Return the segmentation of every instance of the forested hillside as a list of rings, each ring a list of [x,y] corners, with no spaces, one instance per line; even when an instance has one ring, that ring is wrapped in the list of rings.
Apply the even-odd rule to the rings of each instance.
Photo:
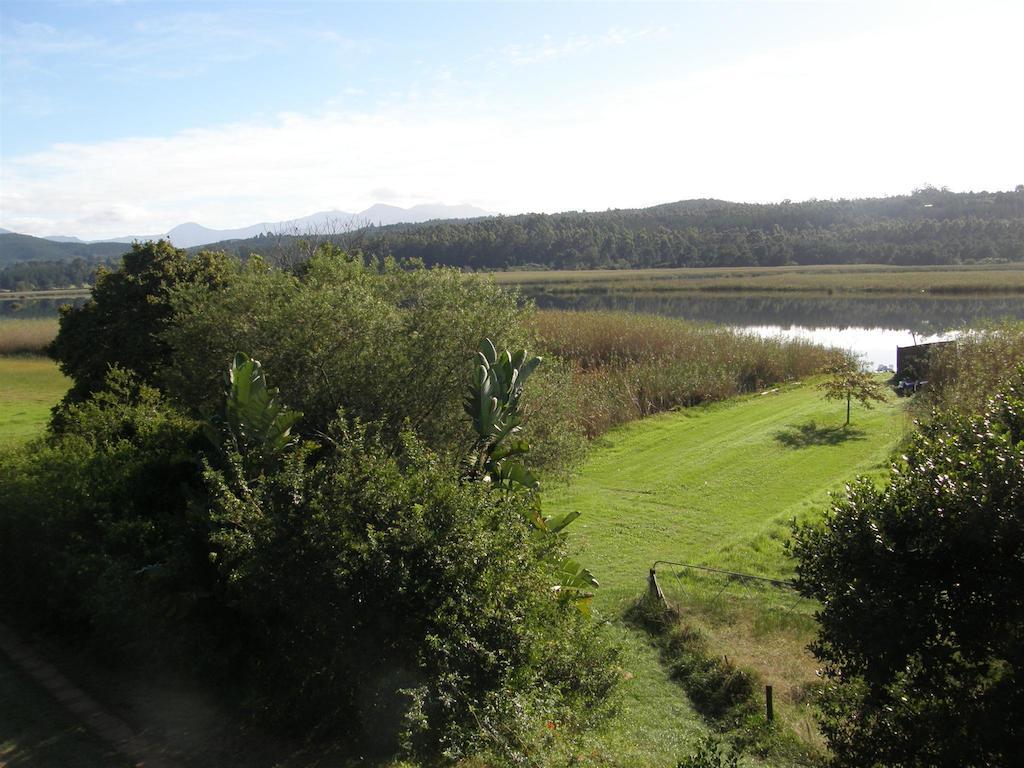
[[[710,199],[685,201],[641,209],[510,216],[364,229],[335,238],[350,248],[359,248],[370,254],[422,259],[426,263],[488,270],[535,266],[557,269],[680,266],[770,266],[786,264],[875,263],[908,264],[946,264],[1024,260],[1024,184],[1011,192],[958,193],[932,188],[918,189],[909,195],[886,198],[768,204],[742,204]],[[278,237],[224,243],[226,249],[244,256],[255,252],[273,258],[286,244]]]
[[[41,290],[82,286],[93,282],[97,268],[102,265],[113,265],[115,259],[98,257],[87,259],[76,257],[70,260],[56,260],[15,262],[0,267],[0,290],[14,291]],[[122,245],[122,249],[130,247]]]
[[[19,262],[34,261],[69,261],[79,258],[87,260],[95,259],[116,258],[130,248],[125,243],[109,242],[86,243],[82,242],[60,242],[47,239],[9,232],[0,233],[0,267]]]

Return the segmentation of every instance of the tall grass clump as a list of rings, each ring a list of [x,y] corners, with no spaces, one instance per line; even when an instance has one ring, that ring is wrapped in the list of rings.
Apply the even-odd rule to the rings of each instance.
[[[989,398],[1008,382],[1017,365],[1024,361],[1024,322],[1008,322],[966,330],[955,342],[934,350],[930,360],[928,397],[921,402],[925,409],[953,410],[963,413],[975,413],[981,410]]]
[[[58,318],[20,318],[14,319],[0,318],[0,355],[19,354],[42,354],[47,346],[56,336],[58,328]]]
[[[823,367],[830,351],[808,341],[764,338],[718,326],[699,324],[662,316],[604,312],[538,311],[534,320],[539,346],[574,365],[577,412],[590,438],[612,427],[662,411],[723,399],[815,373]]]

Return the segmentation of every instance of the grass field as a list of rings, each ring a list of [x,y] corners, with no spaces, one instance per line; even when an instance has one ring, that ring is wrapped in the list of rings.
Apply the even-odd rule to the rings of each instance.
[[[622,715],[597,741],[624,765],[650,766],[667,765],[685,753],[702,724],[679,687],[669,681],[645,635],[623,626],[618,618],[644,589],[648,570],[655,559],[682,561],[783,578],[793,573],[783,549],[790,519],[816,514],[827,502],[828,494],[856,474],[882,471],[907,426],[902,404],[895,399],[871,411],[854,409],[852,427],[843,431],[844,407],[822,400],[820,391],[807,384],[787,386],[775,392],[653,417],[608,432],[573,483],[544,493],[545,512],[581,511],[584,516],[571,527],[580,560],[602,580],[594,606],[612,620],[627,650],[626,704]],[[763,626],[724,623],[713,639],[724,644],[720,650],[748,662],[755,647],[766,643]],[[760,672],[772,674],[772,656],[763,654]],[[791,661],[798,669],[782,676],[806,675],[806,661]],[[704,617],[713,612],[714,605],[695,606]]]
[[[46,358],[33,356],[0,356],[0,448],[22,442],[41,433],[50,415],[50,410],[64,395],[71,383],[60,372],[54,362]]]
[[[553,294],[608,293],[646,294],[666,292],[778,292],[868,294],[933,294],[937,295],[1014,294],[1024,292],[1024,264],[992,264],[990,265],[906,267],[882,265],[829,265],[819,266],[645,269],[639,270],[518,271],[494,273],[494,279],[500,284],[520,286],[530,292],[542,291]]]

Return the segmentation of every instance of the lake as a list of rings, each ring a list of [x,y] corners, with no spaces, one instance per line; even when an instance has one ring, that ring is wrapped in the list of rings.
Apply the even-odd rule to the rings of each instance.
[[[609,310],[659,314],[701,322],[712,322],[764,336],[802,337],[824,344],[848,349],[861,356],[869,367],[895,366],[896,347],[952,338],[961,329],[1003,319],[1024,320],[1024,296],[935,297],[895,296],[874,297],[854,296],[746,294],[738,295],[696,295],[693,291],[665,294],[592,293],[575,295],[553,294],[527,288],[523,291],[542,309]]]

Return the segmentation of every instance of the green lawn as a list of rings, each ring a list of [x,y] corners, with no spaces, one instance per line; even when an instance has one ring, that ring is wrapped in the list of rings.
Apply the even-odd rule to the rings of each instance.
[[[50,415],[50,410],[64,395],[70,384],[69,380],[61,374],[54,362],[46,358],[31,356],[0,356],[0,447],[9,446],[29,439],[41,433]]]
[[[830,493],[858,473],[874,473],[883,469],[908,424],[897,398],[871,411],[854,408],[852,427],[842,430],[846,404],[824,401],[819,390],[807,383],[717,404],[654,417],[611,431],[594,450],[579,476],[569,486],[548,490],[544,499],[546,513],[578,510],[584,514],[570,529],[580,558],[602,581],[595,603],[597,610],[616,621],[615,631],[625,642],[627,657],[626,703],[622,716],[597,740],[624,765],[670,765],[691,747],[693,734],[703,726],[679,687],[669,681],[643,634],[620,625],[617,617],[642,592],[650,565],[658,559],[697,563],[772,576],[789,576],[793,570],[783,551],[789,520],[821,510]]]

